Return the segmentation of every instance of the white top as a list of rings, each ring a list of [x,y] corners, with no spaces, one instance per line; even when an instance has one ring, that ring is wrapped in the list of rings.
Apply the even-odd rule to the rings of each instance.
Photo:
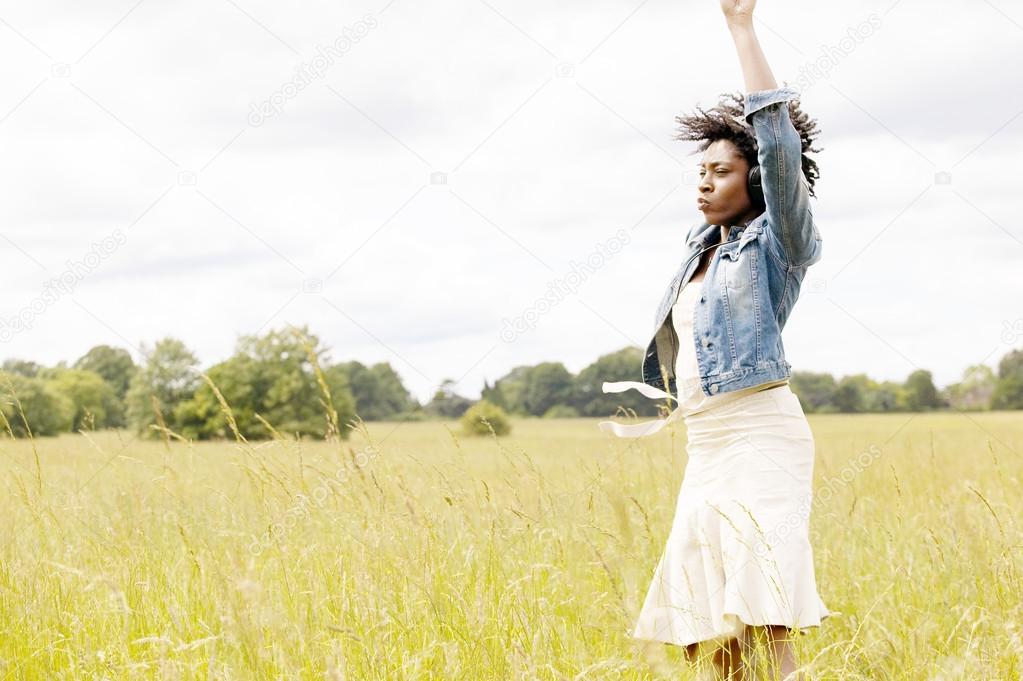
[[[672,309],[672,323],[680,344],[675,366],[675,376],[678,395],[678,407],[683,411],[683,415],[694,414],[715,406],[741,398],[742,396],[788,383],[788,379],[782,379],[737,390],[706,395],[702,390],[694,336],[694,317],[702,289],[701,282],[690,281],[682,288]]]

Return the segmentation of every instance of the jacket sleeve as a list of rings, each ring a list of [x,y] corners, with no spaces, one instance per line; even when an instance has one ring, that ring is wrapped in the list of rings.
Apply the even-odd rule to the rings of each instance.
[[[787,101],[798,98],[798,92],[789,87],[750,92],[745,96],[744,117],[752,127],[758,146],[758,155],[768,223],[768,232],[777,243],[779,256],[788,267],[805,267],[817,262],[821,256],[821,238],[813,219],[808,186],[802,170],[801,154],[802,150],[801,139],[790,118]]]

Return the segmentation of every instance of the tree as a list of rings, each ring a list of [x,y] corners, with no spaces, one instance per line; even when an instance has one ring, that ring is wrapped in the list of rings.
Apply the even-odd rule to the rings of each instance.
[[[790,376],[790,387],[797,395],[805,412],[824,412],[837,410],[834,400],[837,387],[834,377],[829,373],[819,373],[796,371]]]
[[[498,379],[492,387],[488,386],[482,394],[481,397],[503,408],[510,413],[521,415],[528,415],[524,403],[524,396],[528,375],[532,368],[528,366],[520,366],[514,368],[502,378]]]
[[[31,378],[36,377],[39,372],[44,367],[34,362],[25,360],[11,359],[6,359],[2,365],[2,370],[10,374],[15,374]]]
[[[257,395],[268,387],[261,382],[255,362],[245,355],[237,355],[210,368],[205,372],[224,397],[230,408],[240,433],[247,439],[252,438],[257,428],[262,436],[269,435],[255,417],[258,399]],[[182,436],[192,439],[234,438],[222,406],[210,386],[204,380],[196,389],[192,396],[175,407],[173,418]]]
[[[963,410],[984,410],[990,408],[997,382],[995,374],[991,367],[983,364],[978,364],[967,367],[963,374],[960,382],[948,386],[945,391],[946,398],[951,406]]]
[[[432,398],[423,408],[426,413],[445,418],[457,418],[463,415],[473,404],[472,400],[459,395],[455,391],[456,382],[451,379],[445,379]]]
[[[899,411],[904,411],[908,410],[907,399],[907,392],[902,384],[892,381],[885,381],[879,384],[872,382],[873,387],[869,402],[869,410],[882,412]]]
[[[869,384],[869,380],[865,374],[859,374],[844,377],[839,381],[832,398],[835,409],[841,412],[850,412],[854,413],[866,411],[867,406],[866,395]]]
[[[1013,350],[1004,356],[1000,361],[998,367],[998,380],[992,395],[991,409],[1023,409],[1023,350]]]
[[[573,377],[561,363],[548,362],[533,366],[518,366],[495,382],[494,386],[486,386],[482,398],[489,400],[514,414],[541,416],[554,404],[571,404],[573,395]]]
[[[113,389],[115,394],[119,400],[124,400],[130,387],[131,380],[138,368],[127,350],[106,345],[100,345],[92,348],[75,362],[74,368],[93,371],[102,377]]]
[[[326,348],[304,327],[270,331],[264,335],[243,336],[239,341],[234,356],[210,369],[207,374],[229,405],[238,430],[246,439],[265,438],[272,435],[256,416],[260,416],[279,432],[287,435],[324,437],[328,431],[329,418],[326,398],[318,381],[312,357],[321,368],[326,361]],[[195,438],[234,437],[225,414],[212,388],[204,381],[192,397],[176,409],[175,418],[181,425],[183,435]],[[325,371],[321,369],[342,438],[350,433],[355,404],[344,373]]]
[[[594,362],[580,371],[573,381],[571,404],[580,415],[594,417],[615,415],[621,407],[640,416],[658,416],[658,404],[665,404],[646,397],[635,391],[629,391],[625,393],[604,393],[602,387],[603,382],[639,381],[643,351],[633,346],[600,357]],[[560,410],[553,413],[566,414],[570,412]]]
[[[523,407],[528,414],[535,416],[542,416],[548,409],[557,404],[568,404],[572,398],[573,380],[572,374],[559,362],[546,362],[535,366],[528,372],[524,391],[522,395]]]
[[[309,354],[321,368],[326,364],[326,349],[317,337],[309,333],[306,327],[296,328],[291,327],[278,331],[272,331],[262,336],[243,336],[238,345],[238,352],[256,361],[259,380],[266,387],[258,402],[263,409],[262,416],[281,432],[322,437],[327,433],[327,410],[323,402],[324,398]],[[351,429],[349,422],[354,415],[354,400],[345,377],[336,375],[328,377],[324,375],[339,422],[340,436],[345,438]]]
[[[481,399],[484,399],[491,403],[501,407],[507,411],[508,407],[505,400],[502,392],[496,384],[492,386],[487,379],[484,379],[484,385],[481,391]]]
[[[404,386],[399,376],[388,363],[378,363],[369,368],[356,360],[330,367],[327,371],[328,376],[337,376],[342,375],[348,384],[355,401],[356,410],[361,419],[368,421],[378,421],[392,419],[413,409],[417,406],[410,393]]]
[[[923,369],[919,369],[911,373],[905,383],[907,407],[912,411],[922,411],[935,409],[942,406],[939,394],[933,382],[931,372]]]
[[[158,436],[151,426],[156,424],[156,416],[152,402],[154,397],[168,427],[176,431],[179,425],[174,420],[174,413],[179,405],[191,398],[200,381],[197,358],[181,341],[171,338],[166,338],[157,342],[152,349],[142,348],[146,361],[132,378],[127,396],[128,421],[142,435]]]
[[[70,430],[72,423],[73,407],[67,397],[63,396],[44,380],[0,371],[0,412],[16,437],[24,437],[28,435],[28,430],[25,425],[26,420],[33,436],[47,436]]]
[[[124,421],[123,406],[116,396],[113,388],[98,374],[92,371],[62,368],[42,371],[40,375],[54,391],[64,396],[71,407],[71,417],[70,430],[74,431],[123,426]]]

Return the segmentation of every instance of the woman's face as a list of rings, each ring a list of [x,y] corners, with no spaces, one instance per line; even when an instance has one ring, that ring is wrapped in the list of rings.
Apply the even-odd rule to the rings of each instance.
[[[757,216],[760,212],[753,205],[747,189],[747,177],[750,169],[749,164],[730,140],[716,140],[705,151],[699,165],[698,206],[708,224],[724,226],[740,225]]]

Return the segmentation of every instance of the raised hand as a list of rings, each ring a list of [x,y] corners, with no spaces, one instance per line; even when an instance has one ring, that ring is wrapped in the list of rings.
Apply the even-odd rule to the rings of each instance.
[[[747,20],[751,19],[756,4],[756,0],[720,0],[721,9],[728,20],[734,20],[738,19]]]

